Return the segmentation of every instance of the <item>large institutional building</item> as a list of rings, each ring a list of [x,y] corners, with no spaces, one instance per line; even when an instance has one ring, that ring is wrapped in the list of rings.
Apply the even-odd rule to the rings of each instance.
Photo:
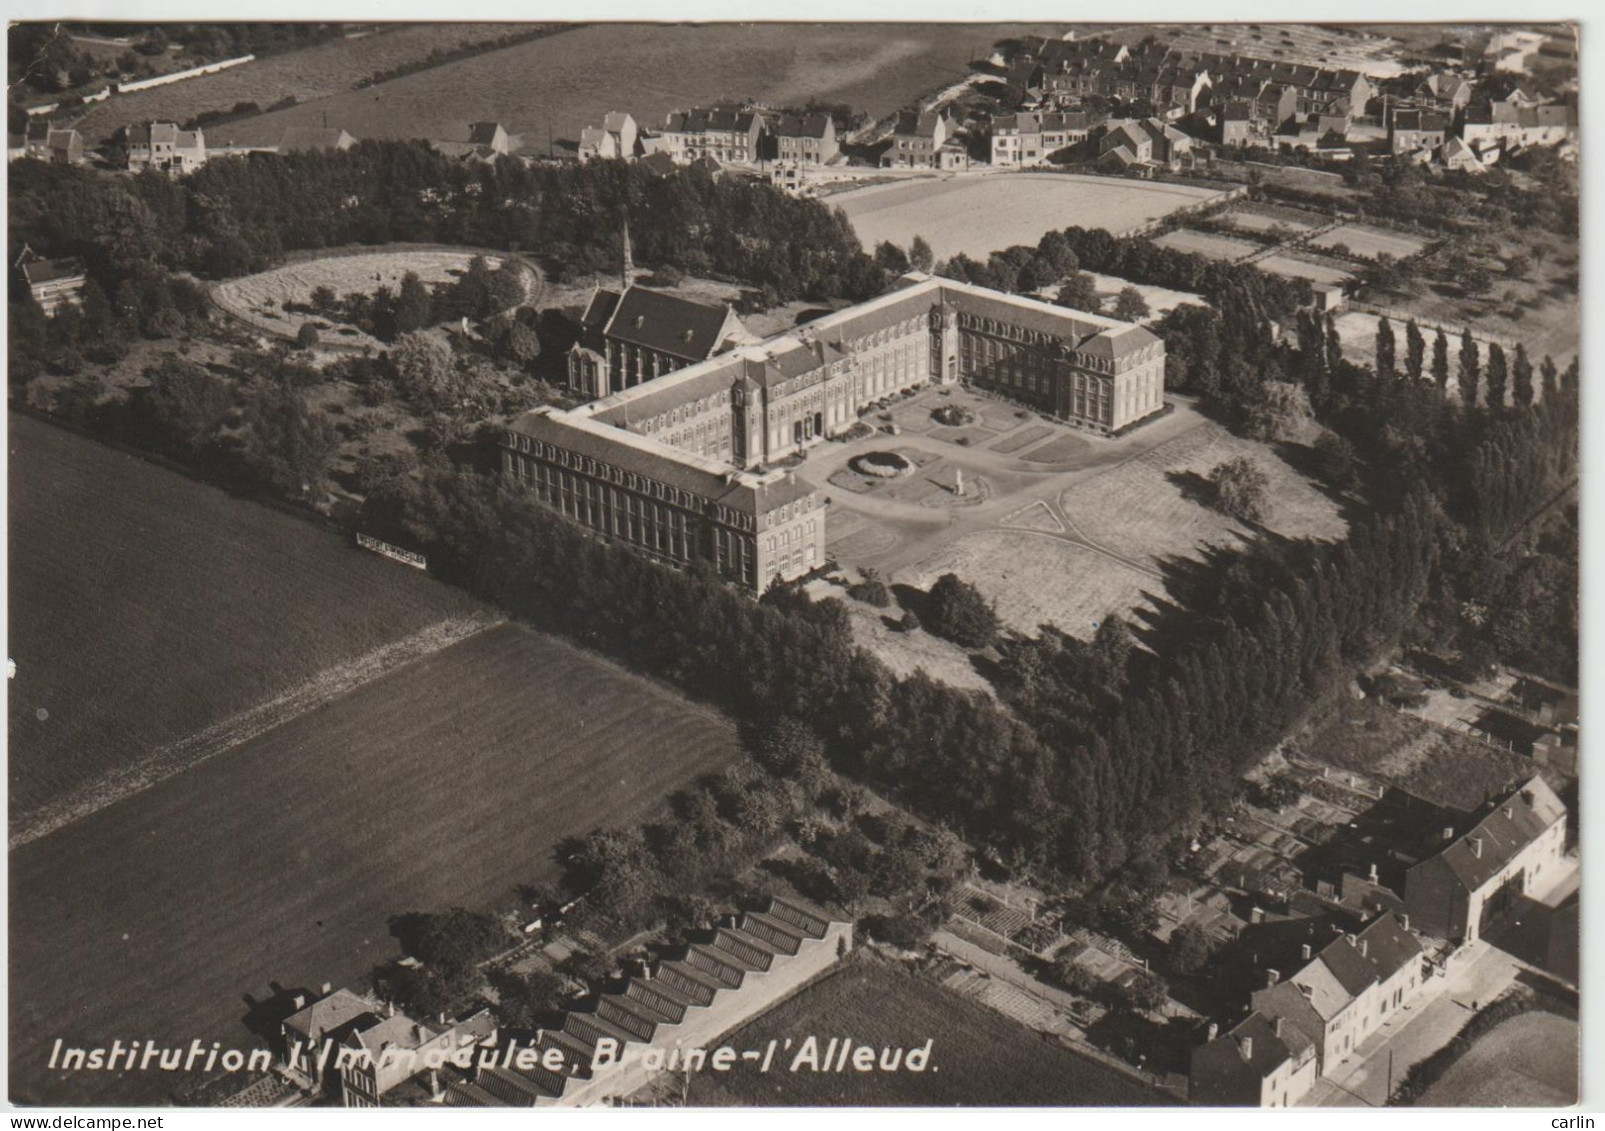
[[[774,465],[850,427],[873,402],[922,385],[968,383],[1017,399],[1060,421],[1103,436],[1121,433],[1163,409],[1164,345],[1157,337],[1137,325],[949,280],[911,273],[891,292],[757,344],[742,345],[683,367],[632,372],[621,384],[611,363],[574,367],[575,391],[599,398],[571,411],[538,409],[513,422],[503,439],[503,472],[535,489],[542,501],[602,536],[619,539],[671,564],[709,563],[723,576],[756,589],[809,572],[825,561],[825,502],[818,488]],[[683,337],[683,330],[665,326],[658,342]]]

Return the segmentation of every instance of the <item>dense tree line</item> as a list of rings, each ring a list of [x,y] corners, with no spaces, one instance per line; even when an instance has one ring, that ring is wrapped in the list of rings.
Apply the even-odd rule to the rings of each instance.
[[[552,258],[572,271],[618,268],[622,222],[628,217],[637,261],[770,288],[779,300],[870,297],[885,287],[888,274],[866,255],[845,216],[818,202],[793,198],[769,186],[690,170],[658,177],[637,164],[614,162],[471,165],[446,157],[421,142],[363,142],[345,153],[266,154],[212,161],[182,180],[151,174],[130,178],[35,162],[18,163],[11,174],[11,236],[15,247],[26,241],[43,255],[82,255],[100,285],[109,287],[144,266],[222,278],[261,270],[281,261],[286,251],[389,242],[436,242],[530,252]]]

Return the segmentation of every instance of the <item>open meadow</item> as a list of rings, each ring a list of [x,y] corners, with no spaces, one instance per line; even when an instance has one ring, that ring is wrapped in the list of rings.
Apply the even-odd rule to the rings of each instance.
[[[1509,1018],[1482,1035],[1444,1075],[1423,1093],[1416,1107],[1527,1107],[1564,1108],[1576,1103],[1579,1096],[1578,1021],[1546,1011],[1533,1011]]]
[[[1343,261],[1299,253],[1277,253],[1256,261],[1254,265],[1264,272],[1285,277],[1307,279],[1313,284],[1341,284],[1353,278],[1355,273],[1345,266]]]
[[[405,911],[496,905],[521,883],[551,883],[557,875],[553,846],[599,825],[631,825],[657,811],[668,793],[728,762],[738,749],[733,725],[659,687],[554,639],[505,624],[406,665],[235,749],[11,854],[11,1095],[30,1102],[148,1104],[188,1081],[163,1073],[53,1075],[44,1069],[53,1039],[93,1047],[120,1038],[260,1044],[243,1025],[247,995],[267,996],[273,981],[289,987],[350,983],[398,952],[386,920]]]
[[[25,416],[10,415],[10,657],[18,665],[10,689],[8,770],[11,820],[73,793],[160,750],[417,633],[467,620],[484,606],[416,571],[376,557],[312,523],[253,503]]]
[[[1212,259],[1233,262],[1255,253],[1261,245],[1249,241],[1191,230],[1183,228],[1168,232],[1154,239],[1154,244],[1184,253],[1200,255]]]
[[[1196,206],[1219,194],[1217,190],[1193,186],[1052,173],[1006,173],[916,180],[868,187],[832,196],[828,202],[843,209],[867,249],[887,239],[906,249],[917,234],[926,238],[938,260],[962,253],[982,260],[993,251],[1019,244],[1035,245],[1046,231],[1075,226],[1106,229],[1118,235],[1185,207]]]
[[[791,1041],[793,1054],[807,1036],[817,1036],[822,1046],[833,1036],[871,1047],[916,1048],[932,1040],[929,1068],[921,1072],[791,1072],[789,1055],[778,1054],[768,1074],[745,1062],[728,1072],[693,1074],[688,1102],[694,1106],[865,1106],[890,1107],[987,1106],[1150,1106],[1169,1101],[1111,1068],[1055,1044],[973,1000],[888,964],[872,961],[851,961],[725,1039],[736,1050],[765,1049],[770,1040]]]
[[[597,24],[477,56],[387,82],[232,124],[229,131],[240,144],[272,144],[290,125],[341,127],[360,138],[455,138],[472,120],[497,120],[533,151],[546,152],[549,141],[574,146],[584,125],[597,125],[609,110],[629,111],[641,124],[659,128],[668,112],[718,100],[749,99],[800,106],[813,97],[883,116],[922,94],[965,77],[970,59],[986,57],[995,41],[1039,29],[1037,25],[762,24]]]
[[[509,24],[423,23],[386,27],[374,33],[271,56],[218,73],[115,97],[90,106],[76,124],[91,145],[105,141],[121,127],[153,120],[186,121],[205,111],[230,111],[237,103],[250,102],[264,109],[289,96],[305,103],[351,90],[357,82],[375,74],[422,62],[436,51],[445,52],[500,39],[514,30]],[[236,123],[224,123],[206,132],[209,146],[227,145],[236,142]],[[258,144],[275,145],[283,129]],[[467,118],[461,123],[466,140]],[[322,124],[312,119],[302,124]]]

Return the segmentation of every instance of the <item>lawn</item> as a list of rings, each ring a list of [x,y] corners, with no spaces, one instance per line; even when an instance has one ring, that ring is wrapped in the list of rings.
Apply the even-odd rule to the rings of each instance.
[[[545,153],[551,140],[559,151],[572,152],[584,126],[597,125],[610,110],[628,111],[643,125],[659,128],[670,111],[717,100],[754,99],[778,105],[800,105],[815,97],[884,116],[925,92],[963,78],[969,59],[986,56],[995,41],[1036,29],[1036,25],[845,25],[764,23],[760,24],[599,24],[484,54],[399,79],[233,124],[229,132],[241,143],[272,144],[290,124],[343,127],[359,138],[456,137],[472,120],[497,120],[535,152]]]
[[[1334,715],[1298,738],[1299,745],[1310,757],[1333,766],[1366,774],[1434,804],[1463,811],[1475,810],[1490,796],[1506,794],[1535,771],[1535,765],[1528,759],[1491,746],[1469,736],[1450,732],[1375,700],[1343,703]]]
[[[599,825],[630,825],[658,810],[668,793],[735,756],[734,726],[653,684],[543,635],[506,624],[407,665],[223,755],[11,854],[11,1095],[24,1101],[133,1104],[156,1101],[182,1081],[167,1073],[54,1077],[42,1069],[52,1040],[96,1046],[120,1038],[258,1044],[242,1025],[246,995],[266,996],[273,981],[291,987],[355,981],[395,952],[386,919],[407,910],[496,905],[519,883],[554,880],[553,845]]]
[[[932,1042],[929,1068],[922,1072],[822,1073],[789,1071],[791,1058],[777,1054],[768,1074],[746,1063],[727,1073],[704,1073],[692,1076],[688,1100],[691,1106],[865,1106],[888,1107],[982,1106],[1149,1106],[1166,1102],[1163,1098],[1110,1068],[1061,1047],[973,1001],[917,976],[874,960],[851,962],[723,1040],[737,1050],[764,1049],[770,1040],[792,1041],[794,1050],[807,1036],[849,1038],[857,1045],[908,1049]]]
[[[1006,173],[987,175],[914,180],[876,186],[835,195],[829,202],[842,208],[867,249],[886,239],[906,248],[917,234],[926,238],[938,260],[959,253],[982,259],[993,251],[1019,244],[1035,245],[1045,232],[1072,226],[1107,229],[1117,235],[1186,206],[1194,206],[1219,194],[1216,190],[1191,186],[1059,174]]]
[[[1154,239],[1155,244],[1185,253],[1201,255],[1211,259],[1235,261],[1259,251],[1260,245],[1252,242],[1185,229],[1177,229]]]
[[[1312,247],[1331,248],[1340,244],[1346,246],[1352,254],[1367,259],[1375,259],[1384,253],[1400,259],[1416,254],[1426,246],[1427,241],[1395,232],[1361,225],[1346,224],[1324,233],[1309,242]]]
[[[1059,537],[1031,530],[993,529],[966,535],[912,566],[897,572],[896,580],[926,591],[943,573],[954,572],[994,602],[1000,618],[1011,628],[1034,635],[1041,624],[1051,623],[1077,638],[1091,639],[1098,621],[1112,613],[1129,615],[1131,608],[1147,603],[1146,593],[1162,594],[1164,585],[1158,578]]]
[[[1576,1103],[1579,1095],[1578,1028],[1577,1021],[1545,1011],[1534,1011],[1509,1018],[1482,1035],[1447,1072],[1422,1095],[1418,1107],[1519,1107],[1564,1108]]]
[[[1310,231],[1324,224],[1326,220],[1320,214],[1283,206],[1263,203],[1247,203],[1234,208],[1220,218],[1239,228],[1256,231],[1267,231],[1279,227],[1295,232]]]
[[[224,492],[24,416],[10,415],[10,657],[17,664],[9,701],[11,817],[13,821],[168,746],[424,629],[471,617],[483,606],[422,574],[360,550],[345,539],[302,519],[231,497]]]
[[[186,121],[207,110],[228,111],[240,102],[253,102],[263,109],[291,95],[303,103],[352,90],[355,83],[376,73],[423,61],[436,51],[447,52],[467,45],[495,41],[513,30],[508,24],[458,24],[399,25],[357,39],[343,39],[302,50],[275,55],[222,72],[113,98],[93,105],[77,125],[92,145],[108,139],[120,127],[152,120]],[[206,131],[209,146],[242,142],[241,123],[227,123]],[[256,144],[275,145],[282,133],[282,127]],[[322,124],[313,117],[299,124]],[[465,141],[467,118],[462,122]]]
[[[1269,480],[1264,526],[1283,537],[1340,539],[1347,529],[1336,505],[1266,446],[1232,434],[1216,424],[1206,423],[1142,455],[1063,491],[1059,501],[1066,516],[1086,539],[1125,557],[1153,566],[1167,557],[1195,556],[1205,544],[1230,544],[1247,535],[1247,528],[1201,502],[1210,470],[1228,458],[1243,456],[1253,459]]]

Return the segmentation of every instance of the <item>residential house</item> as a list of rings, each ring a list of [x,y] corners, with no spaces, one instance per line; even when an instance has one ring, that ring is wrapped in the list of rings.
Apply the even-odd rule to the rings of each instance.
[[[579,150],[579,158],[582,162],[595,158],[605,159],[632,158],[637,156],[639,129],[633,117],[628,112],[614,111],[606,114],[601,127],[586,127],[582,129]]]
[[[1449,72],[1438,72],[1429,76],[1418,85],[1414,93],[1417,99],[1436,108],[1458,111],[1470,103],[1473,91],[1473,84],[1462,76]]]
[[[745,328],[730,306],[701,303],[666,292],[641,287],[630,283],[622,292],[600,287],[594,291],[581,321],[581,335],[569,352],[569,388],[593,398],[600,398],[706,360],[747,338]]]
[[[936,168],[941,171],[959,171],[969,167],[969,154],[965,145],[957,139],[950,138],[936,152]]]
[[[1514,793],[1493,805],[1464,835],[1456,837],[1454,827],[1444,827],[1441,850],[1407,869],[1403,899],[1420,931],[1453,942],[1474,941],[1522,896],[1549,883],[1559,869],[1565,846],[1566,807],[1542,777],[1535,776]]]
[[[83,162],[85,146],[82,137],[75,128],[57,126],[42,120],[29,120],[25,140],[25,156],[58,164],[77,164]]]
[[[500,123],[482,121],[469,124],[469,144],[477,148],[486,150],[497,155],[506,155],[510,148],[510,136]]]
[[[1157,164],[1174,169],[1192,152],[1194,138],[1157,118],[1146,118],[1138,122],[1139,127],[1148,134],[1151,140],[1151,160]]]
[[[33,300],[47,316],[52,316],[64,306],[80,306],[87,275],[83,262],[76,258],[47,259],[37,255],[25,244],[15,266],[20,272]]]
[[[881,158],[881,167],[910,168],[938,168],[938,154],[956,129],[956,123],[947,111],[924,111],[906,110],[899,113],[891,144]]]
[[[1112,125],[1099,141],[1099,161],[1110,157],[1123,166],[1150,163],[1153,159],[1154,139],[1137,121],[1127,121]]]
[[[1469,144],[1457,137],[1451,137],[1442,147],[1438,156],[1439,163],[1448,169],[1473,173],[1482,173],[1487,171],[1487,167],[1479,153]]]
[[[1094,118],[1086,111],[1023,112],[994,119],[991,143],[991,163],[1000,166],[1028,167],[1043,164],[1056,151],[1087,140]]]
[[[277,152],[281,154],[323,152],[327,153],[347,151],[357,143],[357,139],[342,128],[316,127],[290,127],[285,130],[278,143]]]
[[[1208,72],[1214,85],[1242,79],[1291,88],[1294,94],[1293,114],[1338,113],[1363,114],[1374,91],[1369,79],[1357,71],[1333,70],[1245,56],[1204,53],[1197,60],[1197,64]],[[1285,117],[1271,124],[1278,126]]]
[[[1577,131],[1576,108],[1562,104],[1548,105],[1528,105],[1511,98],[1466,108],[1459,132],[1461,139],[1480,149],[1487,146],[1513,148],[1531,145],[1546,146],[1558,145],[1573,139]]]
[[[1330,1075],[1385,1023],[1412,1004],[1425,987],[1424,948],[1411,926],[1412,916],[1398,916],[1388,911],[1357,932],[1335,932],[1327,944],[1304,943],[1299,959],[1306,962],[1284,979],[1274,968],[1266,971],[1267,986],[1251,995],[1253,1010],[1269,1019],[1281,1018],[1286,1024],[1301,1030],[1314,1044],[1319,1075]]]
[[[1211,139],[1224,146],[1243,146],[1251,143],[1256,137],[1254,103],[1248,100],[1234,100],[1220,104],[1211,114]]]
[[[207,158],[204,134],[200,128],[190,131],[180,130],[175,123],[149,122],[127,127],[125,145],[127,167],[135,172],[150,168],[177,175],[190,172],[204,164]]]
[[[1028,57],[1018,60],[1005,70],[1004,82],[1011,96],[1019,101],[1037,98],[1042,94],[1045,74],[1043,64],[1035,58]]]
[[[830,114],[808,114],[804,115],[782,115],[775,123],[773,130],[777,160],[802,166],[820,166],[830,163],[839,153],[834,122]]]
[[[710,109],[700,108],[669,113],[662,133],[672,157],[679,163],[687,164],[701,157],[710,157],[722,163],[755,164],[759,158],[759,147],[765,124],[762,117],[756,110],[731,106],[717,106]]]
[[[654,176],[666,176],[676,173],[680,167],[666,151],[659,150],[642,157],[639,163],[641,167]]]
[[[1387,133],[1390,154],[1407,154],[1422,150],[1436,150],[1445,142],[1451,125],[1451,116],[1445,111],[1429,109],[1393,107],[1390,111],[1387,122]]]
[[[1313,1087],[1319,1074],[1315,1043],[1305,1032],[1279,1016],[1269,1017],[1256,1011],[1222,1037],[1214,1024],[1209,1025],[1209,1042],[1193,1051],[1189,1071],[1189,1102],[1201,1106],[1247,1106],[1284,1109],[1298,1103]]]

